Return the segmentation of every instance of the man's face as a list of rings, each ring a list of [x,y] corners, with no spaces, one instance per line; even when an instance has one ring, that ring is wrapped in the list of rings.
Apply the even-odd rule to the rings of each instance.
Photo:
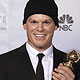
[[[24,24],[24,29],[27,30],[28,43],[33,47],[39,51],[40,51],[40,52],[45,50],[45,49],[49,48],[52,43],[52,38],[54,33],[54,29],[55,31],[57,29],[57,25],[56,27],[55,24],[52,18],[46,15],[40,14],[35,14],[31,16],[27,19],[26,24]]]

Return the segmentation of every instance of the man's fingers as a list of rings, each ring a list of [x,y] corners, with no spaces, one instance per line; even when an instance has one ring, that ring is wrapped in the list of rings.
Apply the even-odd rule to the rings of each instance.
[[[60,62],[60,66],[59,64],[58,69],[61,69],[66,71],[64,73],[66,74],[66,72],[73,78],[75,77],[74,73],[72,71],[69,67],[63,66]]]
[[[54,75],[52,76],[54,80],[67,80],[67,78],[63,75],[59,74],[55,72],[51,73]]]
[[[53,72],[53,79],[56,80],[74,80],[75,76],[71,69],[68,67],[62,65],[64,64],[60,63],[60,64],[57,69],[56,67],[54,70],[56,72]]]
[[[59,73],[60,74],[61,74],[65,77],[71,79],[72,78],[70,74],[64,70],[62,69],[57,69],[56,67],[55,71]]]

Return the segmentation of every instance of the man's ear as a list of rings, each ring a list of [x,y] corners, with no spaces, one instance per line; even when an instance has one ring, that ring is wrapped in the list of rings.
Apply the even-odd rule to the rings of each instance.
[[[55,26],[55,30],[59,29],[57,28],[59,27]]]
[[[24,30],[26,30],[26,24],[23,25]]]

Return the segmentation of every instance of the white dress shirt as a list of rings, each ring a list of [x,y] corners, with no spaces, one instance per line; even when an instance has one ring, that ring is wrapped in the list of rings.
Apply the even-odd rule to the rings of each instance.
[[[53,66],[53,49],[52,44],[48,49],[43,52],[42,53],[46,56],[43,57],[42,62],[44,70],[44,74],[45,80],[51,80],[52,76]],[[33,68],[36,74],[36,68],[38,64],[38,58],[37,54],[41,53],[35,49],[27,43],[26,44],[26,48],[29,54],[30,59],[33,66]]]

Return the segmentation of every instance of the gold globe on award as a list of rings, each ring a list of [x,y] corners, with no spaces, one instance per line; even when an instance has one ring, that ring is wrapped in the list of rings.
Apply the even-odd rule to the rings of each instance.
[[[78,53],[74,50],[72,51],[71,52],[67,54],[67,62],[63,63],[64,65],[65,66],[70,67],[72,70],[72,65],[73,63],[77,63],[78,62],[80,58],[80,54]]]

